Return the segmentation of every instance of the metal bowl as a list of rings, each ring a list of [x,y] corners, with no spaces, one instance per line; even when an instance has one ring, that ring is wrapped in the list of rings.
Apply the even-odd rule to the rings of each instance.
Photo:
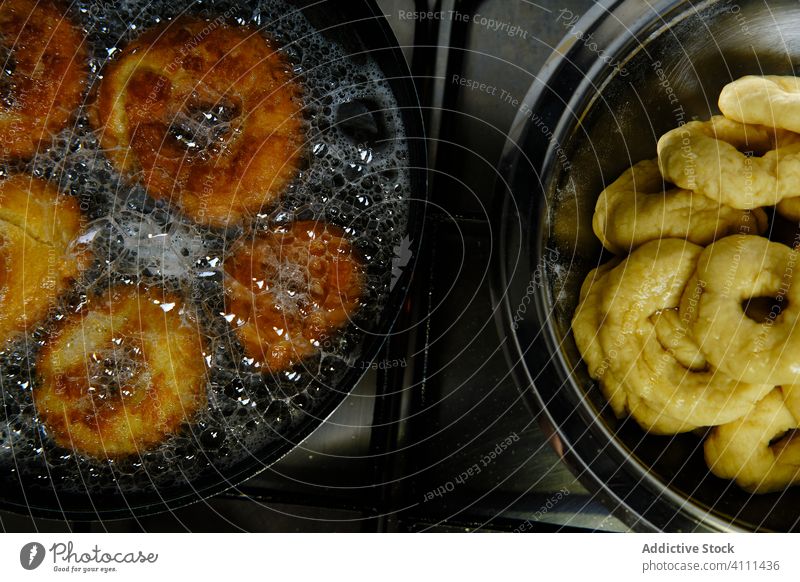
[[[800,5],[790,0],[710,0],[705,2],[624,0],[599,4],[579,19],[567,9],[553,15],[568,33],[527,95],[510,134],[502,162],[498,212],[502,230],[494,292],[513,370],[532,408],[553,431],[557,446],[580,479],[636,530],[765,530],[788,531],[800,529],[800,487],[769,495],[751,495],[710,473],[702,456],[702,435],[686,434],[667,438],[645,434],[634,422],[616,420],[595,383],[589,377],[571,335],[570,324],[581,282],[591,268],[607,260],[590,224],[599,192],[636,161],[655,157],[657,139],[663,133],[694,118],[705,119],[718,112],[716,102],[723,85],[744,74],[795,74],[795,63],[800,57]]]

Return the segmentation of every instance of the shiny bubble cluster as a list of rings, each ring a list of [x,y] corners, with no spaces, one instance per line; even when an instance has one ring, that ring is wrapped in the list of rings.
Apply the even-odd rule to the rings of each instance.
[[[206,19],[211,27],[218,18],[259,27],[279,44],[305,89],[303,109],[307,139],[300,173],[275,208],[268,208],[246,225],[234,225],[223,231],[198,226],[166,204],[149,198],[135,180],[121,179],[104,156],[83,106],[73,125],[60,133],[32,161],[0,171],[26,171],[60,185],[62,191],[78,198],[87,224],[81,243],[90,245],[96,260],[73,291],[54,308],[49,319],[0,352],[0,383],[3,411],[0,415],[0,470],[19,475],[25,484],[78,492],[141,491],[178,484],[206,472],[224,471],[271,443],[287,438],[297,423],[337,395],[336,384],[351,369],[364,338],[363,330],[375,324],[390,290],[393,262],[405,231],[409,200],[407,144],[397,103],[378,66],[367,56],[350,57],[337,43],[316,32],[303,14],[280,1],[232,2],[130,1],[81,0],[73,5],[73,18],[83,26],[90,40],[90,80],[86,98],[102,78],[103,68],[130,39],[158,23],[187,12]],[[155,449],[133,458],[99,462],[55,446],[36,416],[30,392],[36,381],[35,360],[48,332],[95,293],[121,282],[164,286],[180,293],[207,335],[208,408],[196,422]],[[364,307],[356,314],[355,325],[321,343],[319,356],[280,374],[264,374],[244,353],[224,315],[222,267],[226,254],[247,227],[266,229],[298,220],[322,220],[343,227],[366,266]],[[188,112],[171,129],[190,151],[213,148],[237,111],[221,106],[220,111]],[[114,386],[129,369],[120,371],[119,357],[93,363],[98,386]],[[284,271],[283,279],[301,289],[308,274]]]

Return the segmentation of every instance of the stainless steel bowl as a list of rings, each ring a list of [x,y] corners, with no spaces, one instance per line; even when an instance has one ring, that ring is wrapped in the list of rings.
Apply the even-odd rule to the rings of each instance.
[[[534,411],[552,428],[559,449],[584,483],[595,490],[617,514],[638,530],[800,530],[800,487],[776,494],[753,496],[710,474],[702,457],[702,437],[692,434],[667,437],[648,436],[632,422],[616,420],[582,362],[569,330],[581,282],[589,270],[607,259],[591,229],[592,210],[602,188],[638,160],[655,157],[658,136],[682,123],[718,113],[716,101],[722,85],[744,74],[796,74],[795,62],[800,62],[800,3],[787,0],[710,0],[705,2],[624,0],[599,4],[579,19],[567,10],[554,14],[568,34],[537,79],[523,103],[505,150],[498,187],[502,233],[494,292],[513,370]]]

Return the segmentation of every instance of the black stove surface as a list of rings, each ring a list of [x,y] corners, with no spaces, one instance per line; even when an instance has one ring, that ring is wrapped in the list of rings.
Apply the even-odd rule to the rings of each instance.
[[[489,287],[491,256],[496,233],[490,220],[495,167],[517,109],[513,99],[522,100],[542,64],[566,32],[557,16],[562,9],[578,15],[594,3],[587,0],[540,0],[432,1],[378,0],[414,68],[426,110],[431,147],[430,207],[414,287],[402,320],[378,361],[334,414],[317,431],[284,458],[234,490],[168,514],[114,521],[75,523],[0,513],[0,526],[7,531],[405,531],[435,530],[568,531],[620,530],[626,528],[588,493],[556,455],[512,380],[495,325]],[[441,20],[422,19],[409,13],[429,9],[450,16]]]

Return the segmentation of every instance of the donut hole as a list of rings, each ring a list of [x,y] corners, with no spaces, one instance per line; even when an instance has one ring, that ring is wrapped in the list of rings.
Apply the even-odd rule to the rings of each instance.
[[[798,433],[797,429],[792,429],[780,433],[774,436],[769,442],[768,447],[775,447],[779,450],[790,443],[794,439]]]
[[[759,131],[754,132],[745,130],[743,134],[739,135],[718,135],[719,138],[735,147],[737,151],[747,158],[760,158],[770,151],[775,148],[779,140],[779,134],[774,130],[767,129],[763,132]]]
[[[742,302],[742,309],[745,315],[750,319],[759,323],[765,323],[771,320],[775,320],[788,305],[788,301],[783,297],[763,296],[753,297]]]
[[[92,353],[87,359],[88,389],[93,398],[103,402],[112,402],[116,400],[134,397],[135,386],[147,381],[147,371],[140,346],[128,342],[120,338],[114,338],[107,350]]]
[[[241,114],[241,104],[231,98],[223,98],[213,103],[191,100],[187,107],[176,114],[170,125],[169,134],[174,141],[182,147],[189,156],[196,156],[208,153],[215,154],[221,150],[233,133],[233,123]]]
[[[293,314],[297,311],[299,306],[307,300],[306,295],[309,291],[309,278],[307,269],[302,266],[289,261],[285,261],[280,266],[274,276],[273,283],[270,289],[274,297],[275,304],[282,313],[289,314]]]
[[[769,151],[769,149],[757,149],[748,145],[744,145],[736,149],[747,158],[756,158],[761,157]]]

